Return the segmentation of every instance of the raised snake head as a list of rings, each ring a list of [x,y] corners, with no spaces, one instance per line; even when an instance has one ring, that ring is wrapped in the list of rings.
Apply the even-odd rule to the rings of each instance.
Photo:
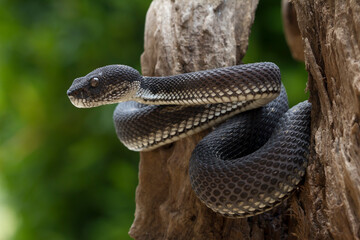
[[[96,107],[102,105],[116,103],[130,100],[139,88],[142,77],[137,70],[125,65],[109,65],[94,70],[85,76],[75,79],[67,92],[69,98],[73,105],[79,108],[87,108]]]

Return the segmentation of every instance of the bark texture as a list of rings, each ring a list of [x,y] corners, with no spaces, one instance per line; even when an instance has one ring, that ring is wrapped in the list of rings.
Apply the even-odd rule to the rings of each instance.
[[[304,61],[304,51],[303,47],[301,34],[299,29],[297,20],[297,16],[293,3],[289,0],[282,0],[282,15],[284,31],[286,41],[291,51],[292,55],[293,58],[299,61]]]
[[[312,239],[360,239],[360,90],[360,1],[328,0],[305,1],[299,0],[293,1],[297,14],[299,27],[302,35],[306,67],[309,73],[308,89],[310,90],[310,100],[313,104],[312,115],[312,138],[311,157],[304,189],[300,197],[303,208],[300,214],[298,232]]]
[[[134,239],[333,239],[359,239],[360,186],[359,167],[360,143],[360,68],[359,64],[360,14],[358,1],[323,1],[319,0],[307,1],[293,1],[297,14],[299,28],[304,42],[306,66],[309,71],[309,88],[313,105],[311,158],[306,177],[305,185],[283,204],[269,212],[258,216],[242,219],[229,219],[214,213],[198,200],[191,189],[188,171],[188,165],[191,153],[196,144],[207,133],[204,132],[152,151],[140,153],[139,184],[136,191],[136,206],[135,219],[129,233]],[[240,64],[248,45],[248,39],[258,0],[154,0],[147,13],[145,35],[145,49],[141,58],[143,75],[152,76],[168,75]]]

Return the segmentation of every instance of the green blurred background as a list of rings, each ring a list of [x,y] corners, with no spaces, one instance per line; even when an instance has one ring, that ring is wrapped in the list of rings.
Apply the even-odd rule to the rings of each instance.
[[[0,239],[27,239],[31,240],[66,239],[129,239],[127,233],[133,220],[135,207],[135,190],[137,183],[138,154],[128,150],[118,142],[113,126],[112,115],[115,105],[92,109],[77,109],[71,105],[66,95],[66,91],[75,77],[81,76],[100,66],[116,63],[130,65],[140,70],[140,56],[143,50],[143,38],[145,15],[151,1],[147,0],[84,0],[78,1],[34,0],[30,1],[12,0],[0,0]],[[302,63],[295,62],[291,57],[283,35],[280,10],[280,1],[276,4],[272,1],[262,0],[260,3],[251,35],[249,49],[243,62],[272,61],[280,65],[284,82],[288,90],[291,105],[308,98],[304,91],[307,74]]]

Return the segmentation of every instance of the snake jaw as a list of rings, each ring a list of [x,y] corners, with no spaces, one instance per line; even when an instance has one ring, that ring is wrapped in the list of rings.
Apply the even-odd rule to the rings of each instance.
[[[99,106],[107,104],[108,103],[102,102],[98,102],[88,101],[85,99],[79,99],[72,96],[68,96],[69,98],[69,99],[74,106],[78,108],[90,108]]]

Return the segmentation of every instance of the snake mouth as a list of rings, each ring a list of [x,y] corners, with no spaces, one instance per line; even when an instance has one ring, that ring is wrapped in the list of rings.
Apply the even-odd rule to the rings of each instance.
[[[87,106],[85,103],[85,101],[81,101],[81,100],[76,98],[72,96],[68,96],[69,98],[69,99],[74,106],[78,108],[89,108],[92,106]]]
[[[93,101],[90,97],[86,97],[83,91],[74,91],[68,90],[67,93],[69,99],[74,106],[78,108],[89,108],[96,107],[102,105],[101,102]]]
[[[75,107],[80,108],[89,108],[96,107],[102,105],[101,103],[97,102],[89,101],[89,99],[83,98],[77,98],[71,95],[68,95],[68,97],[70,101]]]
[[[69,99],[74,106],[78,108],[92,108],[104,105],[110,104],[117,103],[117,101],[105,101],[101,100],[97,101],[91,100],[91,98],[77,98],[73,96],[69,95]]]

